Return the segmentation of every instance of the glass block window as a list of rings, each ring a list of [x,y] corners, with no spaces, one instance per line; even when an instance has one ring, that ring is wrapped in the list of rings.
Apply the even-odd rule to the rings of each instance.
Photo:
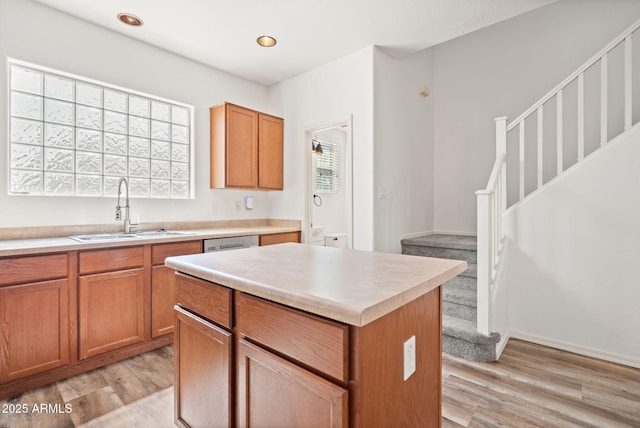
[[[316,189],[316,193],[338,193],[339,189],[339,182],[340,176],[339,172],[340,160],[340,153],[338,144],[327,142],[320,142],[322,149],[322,154],[315,154],[315,159],[316,171],[315,175]]]
[[[120,177],[128,177],[130,196],[142,198],[192,198],[193,107],[183,104],[29,64],[10,59],[9,134],[9,194],[52,196],[117,196],[117,185]]]

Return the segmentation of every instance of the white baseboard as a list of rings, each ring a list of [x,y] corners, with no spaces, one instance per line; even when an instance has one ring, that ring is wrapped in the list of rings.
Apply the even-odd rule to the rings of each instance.
[[[500,360],[499,359],[503,352],[508,342],[511,337],[511,333],[507,332],[500,340],[496,346],[496,360]]]
[[[418,232],[406,234],[401,235],[400,237],[401,241],[403,239],[408,239],[421,236],[430,235],[434,234],[434,232],[432,231],[425,231],[423,232]]]
[[[636,358],[629,356],[616,354],[601,350],[555,340],[533,335],[526,333],[512,330],[507,335],[511,338],[518,339],[558,349],[578,354],[632,367],[635,368],[640,368],[640,358]],[[503,352],[500,349],[500,354]]]
[[[420,232],[405,234],[400,236],[401,239],[408,239],[416,237],[423,236],[439,234],[446,235],[469,236],[476,236],[476,234],[472,233],[457,232],[441,231],[424,231]]]

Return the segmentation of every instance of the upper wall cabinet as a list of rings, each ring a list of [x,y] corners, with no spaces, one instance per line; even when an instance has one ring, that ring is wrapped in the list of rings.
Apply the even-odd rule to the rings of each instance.
[[[246,188],[272,190],[283,190],[283,119],[228,103],[224,103],[210,109],[211,145],[210,188]]]

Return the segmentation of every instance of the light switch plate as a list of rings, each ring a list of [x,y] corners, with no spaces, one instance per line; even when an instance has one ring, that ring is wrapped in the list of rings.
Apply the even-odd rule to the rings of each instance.
[[[416,371],[416,340],[415,336],[411,336],[408,340],[404,342],[404,382]]]

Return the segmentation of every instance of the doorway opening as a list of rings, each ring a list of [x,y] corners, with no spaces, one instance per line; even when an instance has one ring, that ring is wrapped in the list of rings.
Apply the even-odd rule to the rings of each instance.
[[[352,218],[353,208],[352,185],[352,120],[350,116],[315,125],[305,130],[304,145],[304,159],[306,183],[305,188],[305,219],[303,227],[305,234],[305,243],[349,248],[353,248],[353,222]]]

